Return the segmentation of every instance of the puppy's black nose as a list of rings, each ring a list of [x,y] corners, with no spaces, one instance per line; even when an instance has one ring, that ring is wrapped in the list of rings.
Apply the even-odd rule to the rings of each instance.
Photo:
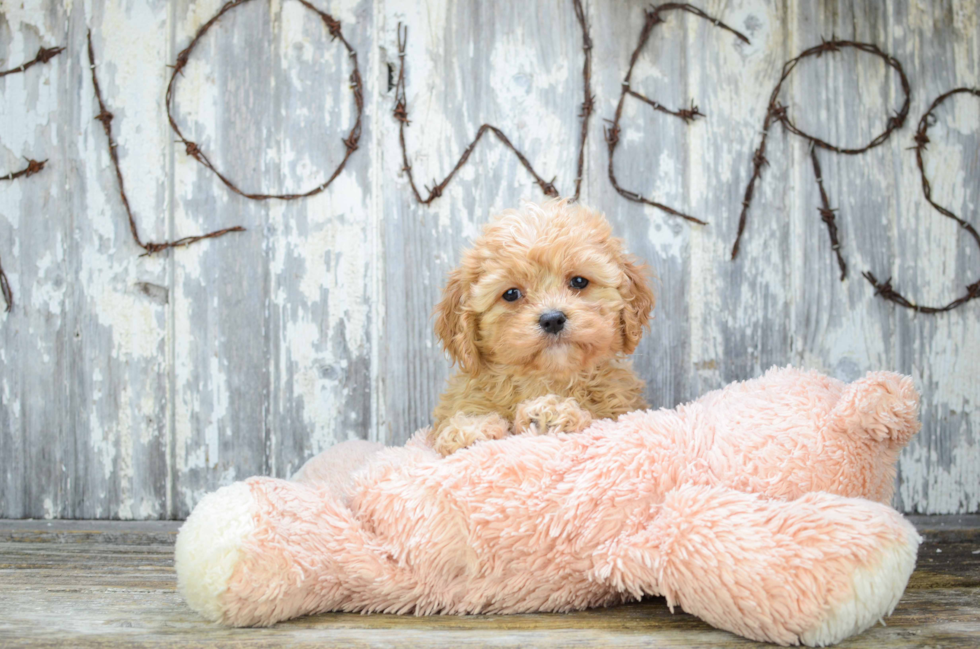
[[[550,311],[541,315],[539,319],[539,324],[543,330],[550,334],[557,334],[562,330],[567,319],[566,315],[560,311]]]

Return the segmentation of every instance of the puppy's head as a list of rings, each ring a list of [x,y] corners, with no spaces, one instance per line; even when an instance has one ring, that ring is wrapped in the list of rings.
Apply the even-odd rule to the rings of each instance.
[[[452,358],[466,372],[477,372],[483,363],[505,364],[518,372],[566,375],[580,371],[621,353],[632,353],[640,339],[655,301],[648,282],[646,269],[624,252],[620,240],[613,237],[609,223],[597,211],[556,199],[539,205],[529,203],[516,210],[506,211],[484,229],[483,235],[465,252],[460,266],[451,273],[442,299],[436,308],[435,330]]]

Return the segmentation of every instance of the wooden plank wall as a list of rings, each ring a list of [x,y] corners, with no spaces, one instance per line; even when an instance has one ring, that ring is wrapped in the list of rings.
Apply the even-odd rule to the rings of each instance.
[[[183,518],[206,491],[256,473],[287,476],[308,457],[340,440],[360,437],[398,444],[427,421],[449,367],[431,331],[430,312],[461,248],[496,211],[543,195],[512,154],[488,137],[438,200],[418,206],[404,174],[393,109],[398,68],[397,25],[407,25],[408,150],[418,184],[445,177],[483,122],[499,126],[564,196],[573,192],[582,96],[582,34],[570,1],[312,0],[341,21],[364,77],[364,126],[359,149],[328,191],[305,200],[253,202],[233,193],[174,142],[163,103],[169,68],[221,0],[25,2],[4,3],[0,15],[0,69],[18,66],[44,45],[68,48],[48,63],[0,80],[0,174],[23,167],[25,157],[50,160],[42,173],[0,184],[0,258],[14,292],[15,308],[0,317],[0,518]],[[649,2],[590,1],[585,8],[592,40],[594,106],[581,200],[605,211],[632,251],[656,268],[659,298],[655,319],[634,360],[655,406],[670,406],[777,364],[798,363],[850,381],[871,368],[911,373],[923,393],[923,431],[902,456],[896,506],[908,512],[959,513],[980,511],[980,300],[943,315],[918,315],[876,297],[860,272],[870,270],[922,304],[946,303],[980,276],[980,253],[961,229],[930,207],[923,195],[911,150],[916,123],[934,97],[957,86],[980,87],[980,14],[974,1],[693,0],[697,6],[748,35],[750,45],[696,17],[673,12],[656,28],[633,73],[633,88],[671,108],[696,103],[707,116],[688,125],[632,99],[626,100],[616,161],[620,185],[708,221],[700,227],[622,198],[609,183],[603,128],[612,117]],[[316,15],[294,0],[255,0],[232,10],[202,39],[178,82],[175,114],[186,134],[247,192],[292,193],[316,186],[339,163],[355,112],[348,80],[352,63]],[[881,146],[857,156],[818,152],[850,273],[839,282],[805,141],[774,126],[739,257],[728,260],[768,101],[786,60],[832,36],[877,44],[902,64],[912,87],[909,121]],[[836,144],[861,147],[873,138],[904,99],[896,76],[872,55],[846,50],[801,62],[779,96],[800,128]],[[935,199],[978,226],[980,101],[962,95],[940,109],[925,160]],[[84,42],[90,28],[131,204],[143,237],[157,242],[241,223],[248,231],[147,258],[132,241],[97,112]]]

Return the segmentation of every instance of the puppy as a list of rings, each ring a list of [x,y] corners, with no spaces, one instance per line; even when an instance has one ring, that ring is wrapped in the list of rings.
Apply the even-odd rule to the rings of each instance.
[[[637,377],[625,357],[635,350],[656,300],[648,284],[647,270],[627,254],[600,213],[562,199],[506,211],[490,224],[464,255],[460,266],[451,273],[435,315],[435,332],[458,368],[436,406],[430,442],[444,456],[479,441],[528,432],[533,434],[582,431],[595,418],[609,418],[647,406],[643,396],[644,382]]]

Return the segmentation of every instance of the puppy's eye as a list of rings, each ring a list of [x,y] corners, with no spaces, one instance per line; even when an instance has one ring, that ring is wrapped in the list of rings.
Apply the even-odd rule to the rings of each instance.
[[[511,288],[504,292],[503,297],[504,301],[513,302],[521,298],[522,294],[520,290],[516,288]]]
[[[588,286],[589,282],[586,278],[579,276],[574,276],[570,281],[570,285],[572,288],[581,290]]]

